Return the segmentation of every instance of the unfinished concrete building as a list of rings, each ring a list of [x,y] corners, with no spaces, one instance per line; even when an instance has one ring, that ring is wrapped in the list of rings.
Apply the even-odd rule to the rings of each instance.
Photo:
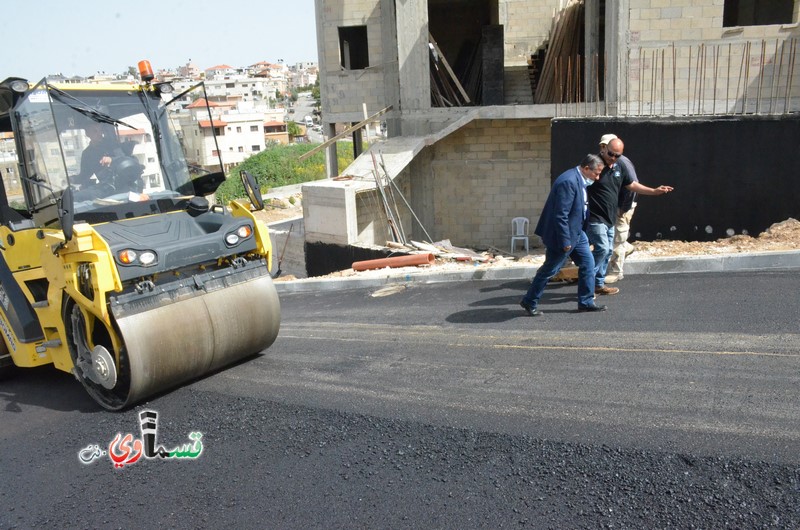
[[[359,156],[349,168],[336,168],[335,145],[328,146],[328,179],[303,186],[307,266],[310,276],[348,266],[355,247],[381,247],[393,239],[438,241],[446,238],[459,247],[509,249],[510,219],[527,216],[534,227],[554,177],[593,151],[601,134],[612,131],[622,137],[644,184],[671,184],[677,189],[670,201],[649,202],[637,211],[633,237],[705,240],[761,230],[770,223],[798,214],[798,183],[771,180],[797,151],[799,136],[800,76],[797,61],[799,0],[707,0],[315,0],[324,132],[330,137],[370,116],[383,124],[387,138],[379,143],[366,136],[370,147],[362,153],[363,127],[353,132],[353,148]],[[769,196],[769,215],[757,213],[766,189],[777,184],[783,193]],[[385,197],[390,197],[398,207],[387,213]]]

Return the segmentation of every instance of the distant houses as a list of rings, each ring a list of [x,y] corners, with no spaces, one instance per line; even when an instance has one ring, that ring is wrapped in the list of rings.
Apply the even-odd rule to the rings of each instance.
[[[176,119],[191,163],[202,167],[214,167],[221,158],[226,171],[274,143],[288,144],[291,140],[287,125],[289,118],[289,95],[292,88],[312,85],[317,82],[318,68],[315,62],[306,62],[288,65],[281,61],[274,63],[262,61],[244,67],[235,67],[225,64],[214,65],[203,70],[190,60],[185,65],[172,69],[161,69],[156,72],[156,82],[168,82],[173,85],[175,94],[179,94],[203,81],[205,89],[205,98],[191,99],[187,97]],[[107,74],[103,72],[88,76],[67,77],[59,73],[47,76],[47,82],[59,84],[96,83],[135,83],[134,71],[131,67],[128,72],[121,74]],[[15,160],[3,165],[5,171],[13,171]],[[216,133],[217,141],[211,135],[212,130]],[[0,145],[11,141],[6,137]]]

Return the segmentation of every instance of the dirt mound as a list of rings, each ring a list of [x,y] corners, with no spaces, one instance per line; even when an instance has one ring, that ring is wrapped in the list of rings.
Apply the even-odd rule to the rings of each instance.
[[[756,237],[745,235],[736,235],[711,242],[662,241],[648,242],[638,241],[632,242],[639,256],[662,256],[724,254],[750,252],[758,252],[800,250],[800,221],[790,218],[784,221],[774,224]]]

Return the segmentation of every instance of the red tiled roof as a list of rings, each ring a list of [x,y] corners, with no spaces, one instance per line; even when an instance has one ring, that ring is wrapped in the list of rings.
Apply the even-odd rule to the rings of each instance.
[[[281,121],[266,121],[268,122],[264,122],[264,126],[276,126],[285,125],[285,123]]]
[[[221,70],[232,69],[232,67],[228,65],[222,64],[224,65],[217,65],[206,69],[205,71],[216,70]]]
[[[212,124],[211,120],[200,120],[198,123],[201,128],[208,128],[212,126]],[[227,124],[228,123],[220,120],[213,120],[213,126],[216,127],[226,126]]]
[[[213,101],[207,101],[203,98],[199,98],[193,102],[185,108],[191,109],[198,108],[204,108],[207,102],[209,107],[219,107],[220,104]]]

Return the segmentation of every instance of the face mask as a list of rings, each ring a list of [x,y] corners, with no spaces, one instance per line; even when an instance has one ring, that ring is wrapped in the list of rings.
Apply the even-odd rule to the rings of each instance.
[[[595,181],[586,177],[582,176],[583,179],[586,187],[587,187],[593,184]]]

